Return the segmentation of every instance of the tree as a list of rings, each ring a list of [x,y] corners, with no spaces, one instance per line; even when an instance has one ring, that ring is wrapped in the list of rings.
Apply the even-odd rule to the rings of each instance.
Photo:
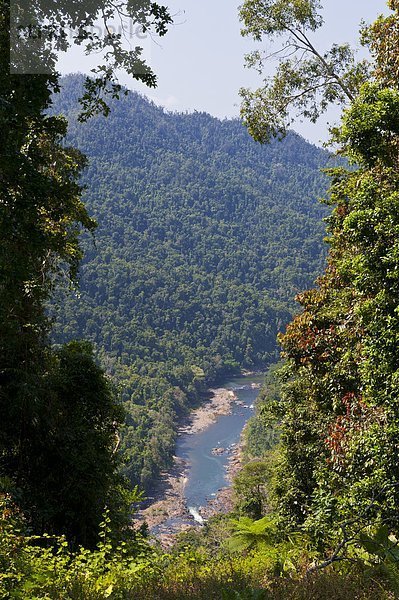
[[[86,161],[78,151],[65,146],[66,120],[49,115],[52,93],[59,91],[58,77],[54,70],[56,52],[68,49],[69,39],[65,30],[79,28],[79,34],[73,41],[77,44],[87,44],[87,51],[106,51],[104,63],[95,70],[96,78],[87,80],[82,102],[85,119],[98,110],[108,112],[103,94],[119,95],[119,88],[114,75],[115,68],[124,67],[136,78],[150,85],[156,85],[155,75],[141,57],[142,48],[138,46],[127,52],[122,47],[122,35],[111,35],[109,23],[113,16],[122,17],[123,4],[116,2],[74,2],[56,3],[39,0],[31,3],[0,0],[0,230],[2,240],[0,250],[0,476],[8,487],[10,476],[36,531],[41,531],[44,526],[55,531],[67,533],[71,539],[92,543],[115,476],[114,438],[120,415],[115,399],[87,348],[68,347],[56,355],[50,350],[48,336],[51,324],[45,306],[60,278],[74,281],[82,254],[78,239],[81,228],[93,232],[95,225],[81,201],[82,188],[77,181]],[[127,18],[138,20],[144,30],[164,34],[171,19],[165,7],[144,0],[126,3]],[[104,38],[90,31],[100,14],[106,31]]]
[[[165,36],[168,26],[173,22],[167,7],[148,0],[105,0],[107,1],[92,0],[88,3],[82,3],[75,0],[67,0],[55,3],[49,0],[36,0],[30,3],[23,0],[5,0],[2,7],[11,17],[6,33],[10,41],[10,65],[11,73],[20,74],[45,74],[51,77],[56,73],[57,53],[66,51],[73,45],[84,47],[86,54],[96,54],[101,56],[100,63],[92,70],[94,77],[87,77],[85,84],[86,90],[81,99],[83,111],[81,116],[83,120],[98,112],[108,113],[109,109],[104,99],[105,96],[118,97],[122,87],[117,83],[116,70],[122,69],[134,78],[151,87],[156,87],[156,76],[143,55],[143,47],[135,40],[133,46],[132,39],[147,35]]]
[[[255,519],[259,519],[265,514],[267,498],[266,483],[270,471],[270,467],[267,463],[260,461],[253,461],[246,464],[234,479],[233,488],[234,488],[236,504],[240,512],[249,517]]]
[[[19,462],[15,466],[18,477],[17,485],[23,490],[21,505],[26,511],[35,530],[41,533],[66,534],[69,540],[94,547],[97,539],[98,528],[106,504],[115,504],[111,494],[117,495],[122,479],[117,473],[119,462],[117,451],[119,443],[118,430],[123,422],[124,413],[115,397],[111,384],[94,360],[91,346],[86,342],[75,342],[66,345],[56,352],[47,351],[47,371],[40,380],[41,388],[38,393],[41,404],[37,416],[39,424],[31,423],[26,435],[19,440],[23,447],[15,457]],[[9,464],[10,471],[15,462]]]
[[[303,117],[315,122],[331,103],[347,106],[355,97],[360,87],[368,79],[370,67],[368,61],[356,61],[355,54],[349,45],[333,45],[330,50],[324,52],[317,49],[312,40],[312,34],[323,25],[323,20],[319,13],[321,6],[317,0],[246,0],[240,10],[240,17],[243,24],[242,35],[251,37],[258,42],[262,42],[265,38],[270,42],[283,41],[278,47],[272,46],[272,52],[254,51],[246,56],[247,66],[256,68],[261,74],[267,60],[277,57],[278,65],[275,75],[265,79],[263,87],[256,90],[242,89],[242,116],[252,136],[258,141],[265,142],[276,136],[285,135],[289,127],[297,117]]]
[[[8,14],[6,4],[2,2],[0,16],[1,31],[0,36],[0,131],[2,152],[0,158],[1,195],[0,212],[0,228],[2,241],[0,249],[0,371],[1,417],[0,452],[11,453],[19,446],[27,424],[37,418],[39,379],[44,372],[43,367],[49,321],[45,313],[45,306],[57,279],[69,273],[74,278],[81,254],[78,242],[79,228],[84,227],[92,231],[95,225],[87,213],[80,199],[81,189],[76,180],[84,163],[82,155],[75,150],[63,147],[60,143],[66,131],[66,120],[48,116],[43,112],[49,107],[51,86],[56,87],[56,78],[37,75],[27,77],[9,75],[8,46]]]
[[[282,416],[280,458],[275,492],[279,500],[279,512],[285,523],[306,528],[320,543],[328,546],[339,534],[343,540],[355,540],[360,527],[385,522],[390,532],[398,532],[399,477],[397,439],[399,434],[398,385],[398,256],[398,192],[399,92],[396,71],[398,44],[399,4],[392,1],[388,5],[395,13],[379,20],[362,33],[371,50],[370,79],[359,87],[343,114],[341,126],[334,130],[334,138],[351,164],[350,168],[339,167],[330,171],[332,181],[329,203],[335,208],[328,222],[330,248],[327,267],[316,288],[298,295],[303,311],[294,319],[281,339],[287,363],[285,370],[286,381],[277,411]]]

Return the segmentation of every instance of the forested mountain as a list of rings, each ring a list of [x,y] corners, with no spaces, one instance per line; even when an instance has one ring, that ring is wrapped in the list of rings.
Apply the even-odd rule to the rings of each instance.
[[[82,77],[78,75],[64,78],[61,93],[55,97],[54,112],[65,114],[69,121],[68,142],[86,154],[90,162],[83,178],[88,188],[84,201],[99,225],[93,241],[88,234],[84,242],[85,256],[81,269],[79,294],[60,296],[56,316],[55,342],[83,338],[93,342],[105,367],[123,383],[123,396],[128,412],[128,433],[124,436],[130,479],[145,485],[168,458],[173,447],[175,413],[183,411],[213,381],[242,367],[263,366],[276,357],[276,335],[293,314],[295,293],[309,285],[322,270],[325,252],[322,242],[326,209],[317,201],[327,186],[320,169],[329,162],[329,154],[309,144],[291,132],[283,142],[263,147],[252,140],[238,119],[221,121],[204,113],[169,114],[134,92],[112,104],[109,118],[97,117],[82,125],[77,119]]]
[[[58,74],[17,74],[11,52],[10,2],[0,0],[0,330],[0,598],[72,600],[167,600],[269,599],[274,600],[391,600],[399,597],[399,84],[399,0],[388,0],[389,14],[362,28],[361,40],[371,58],[358,62],[349,46],[335,44],[321,55],[311,40],[324,21],[315,0],[245,0],[240,10],[245,33],[259,43],[282,42],[272,56],[278,67],[259,90],[244,92],[243,114],[252,136],[265,141],[287,129],[290,113],[316,120],[331,101],[344,106],[341,122],[329,132],[346,163],[329,170],[328,256],[318,283],[297,296],[302,309],[280,335],[284,362],[270,368],[240,449],[242,468],[233,481],[232,510],[173,537],[173,548],[148,541],[149,529],[131,514],[142,495],[120,475],[122,453],[132,482],[149,483],[171,454],[178,417],[202,397],[208,385],[244,366],[263,365],[277,353],[273,335],[295,309],[289,294],[310,281],[323,262],[321,217],[325,210],[314,202],[325,184],[317,169],[329,157],[290,133],[282,145],[254,146],[237,121],[221,122],[206,115],[169,115],[134,94],[113,105],[109,121],[97,117],[79,129],[76,102],[82,77],[67,78],[63,96],[51,107],[51,96],[59,91]],[[82,20],[78,43],[88,42],[88,53],[99,50],[98,32],[89,33],[101,10],[109,35],[99,47],[111,49],[95,80],[87,80],[82,105],[86,118],[107,107],[107,89],[116,94],[115,68],[124,67],[131,74],[137,58],[143,70],[136,77],[154,86],[155,79],[138,46],[126,53],[106,22],[121,12],[114,0],[49,7],[35,0],[28,6],[41,32],[71,31]],[[144,0],[126,3],[127,16],[148,32],[163,34],[172,18],[164,6]],[[50,72],[59,48],[74,43],[68,36],[35,36],[34,44],[23,34],[17,47],[31,63],[44,58]],[[81,257],[79,230],[85,231],[81,292],[58,291],[61,280],[74,284]],[[79,180],[86,160],[72,142],[88,154],[86,209]],[[247,62],[262,72],[265,56],[256,50]],[[50,113],[66,111],[72,126],[67,140],[65,119]],[[119,385],[128,421],[120,437],[125,417],[117,391]],[[59,344],[81,335],[92,339]]]

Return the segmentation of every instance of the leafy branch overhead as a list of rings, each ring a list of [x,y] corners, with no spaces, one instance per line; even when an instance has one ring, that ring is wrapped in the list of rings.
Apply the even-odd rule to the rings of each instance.
[[[69,0],[55,3],[48,0],[39,0],[32,3],[20,2],[11,4],[11,67],[15,73],[36,73],[55,74],[58,54],[67,51],[74,46],[81,46],[86,54],[99,56],[97,66],[92,69],[92,79],[87,78],[85,93],[81,99],[83,108],[81,120],[85,120],[96,113],[108,114],[109,110],[104,96],[119,97],[122,88],[118,83],[116,73],[120,69],[150,87],[156,87],[157,78],[144,54],[144,39],[153,36],[164,36],[173,20],[167,7],[148,0],[115,0],[80,2]]]
[[[243,89],[240,92],[242,99],[242,115],[251,135],[258,141],[267,143],[273,136],[282,137],[296,118],[305,118],[315,123],[332,103],[344,106],[353,100],[362,84],[369,79],[370,66],[366,60],[357,61],[355,53],[348,44],[334,44],[329,50],[323,51],[318,49],[312,40],[312,35],[324,24],[319,12],[322,6],[315,0],[246,0],[240,10],[240,18],[243,24],[242,35],[254,38],[255,42],[260,43],[266,40],[271,43],[272,49],[268,51],[255,50],[246,56],[247,67],[256,68],[261,75],[266,63],[272,59],[277,60],[278,64],[275,74],[264,78],[262,86],[257,90]]]

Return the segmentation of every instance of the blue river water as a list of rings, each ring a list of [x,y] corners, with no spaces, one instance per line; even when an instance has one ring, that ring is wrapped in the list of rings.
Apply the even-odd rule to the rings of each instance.
[[[223,387],[234,391],[239,401],[233,403],[231,414],[218,417],[216,422],[203,431],[195,434],[182,434],[177,441],[176,455],[188,463],[187,480],[185,491],[186,504],[192,514],[198,514],[207,503],[214,498],[219,489],[228,485],[226,468],[230,457],[235,445],[239,442],[242,431],[249,418],[254,414],[254,404],[259,393],[259,385],[263,383],[264,375],[260,374],[251,376],[236,378],[224,384]]]

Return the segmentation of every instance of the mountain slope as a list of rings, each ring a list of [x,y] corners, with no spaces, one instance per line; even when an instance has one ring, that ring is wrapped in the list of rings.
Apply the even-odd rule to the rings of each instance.
[[[294,293],[309,286],[323,266],[325,253],[322,243],[324,228],[322,219],[327,210],[316,201],[327,185],[319,169],[327,164],[330,155],[291,133],[286,140],[263,147],[253,142],[238,119],[222,121],[203,113],[169,114],[134,93],[113,104],[109,118],[97,117],[83,125],[77,122],[77,104],[82,78],[69,75],[63,82],[63,93],[55,98],[54,111],[66,114],[70,123],[68,141],[86,154],[90,162],[84,178],[87,188],[85,202],[99,224],[94,243],[84,238],[85,256],[82,266],[79,298],[61,294],[55,310],[56,320],[55,340],[59,342],[79,337],[91,340],[107,369],[123,383],[123,396],[128,412],[128,428],[124,438],[127,471],[132,481],[147,485],[159,467],[165,466],[172,451],[176,416],[192,404],[210,383],[243,367],[263,366],[277,356],[276,335],[294,311]]]

